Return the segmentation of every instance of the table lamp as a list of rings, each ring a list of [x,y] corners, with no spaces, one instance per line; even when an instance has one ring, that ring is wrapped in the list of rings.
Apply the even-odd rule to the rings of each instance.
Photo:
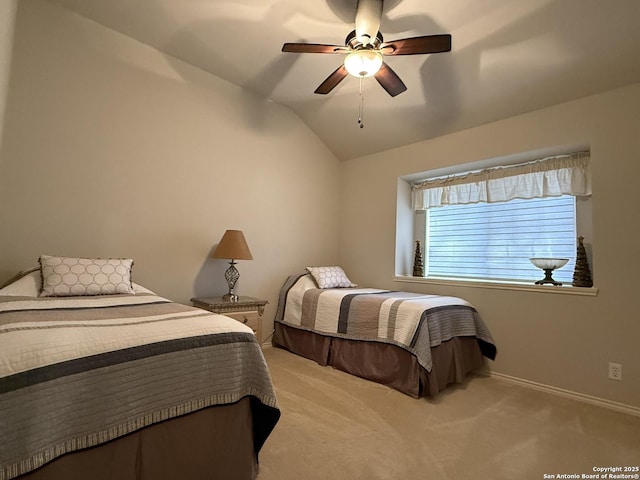
[[[226,230],[221,240],[211,255],[211,258],[224,259],[229,259],[230,266],[225,273],[225,278],[228,284],[229,292],[223,296],[223,300],[235,303],[238,299],[238,295],[234,291],[236,283],[240,276],[239,272],[235,266],[236,264],[235,260],[252,260],[252,256],[242,231],[238,230]]]

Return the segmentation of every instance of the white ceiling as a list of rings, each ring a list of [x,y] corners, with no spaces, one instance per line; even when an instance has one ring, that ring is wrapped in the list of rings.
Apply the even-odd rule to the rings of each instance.
[[[640,81],[640,0],[385,0],[380,30],[386,40],[442,33],[452,34],[452,52],[429,55],[384,57],[409,89],[393,99],[372,79],[365,80],[364,129],[358,128],[359,80],[349,77],[325,97],[312,92],[342,61],[341,55],[280,53],[283,42],[302,42],[340,44],[353,28],[357,0],[49,0],[193,65],[292,109],[340,159],[349,159],[471,127]]]

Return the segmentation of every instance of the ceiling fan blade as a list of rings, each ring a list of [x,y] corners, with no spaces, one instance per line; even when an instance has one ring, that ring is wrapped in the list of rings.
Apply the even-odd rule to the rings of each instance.
[[[337,53],[344,53],[349,50],[344,46],[322,44],[300,43],[284,43],[281,52],[302,53],[324,53],[328,54]]]
[[[447,52],[451,50],[451,34],[442,34],[440,35],[435,35],[416,37],[396,40],[388,42],[384,42],[380,47],[381,52],[385,55],[402,55],[425,54]]]
[[[375,78],[382,87],[386,90],[388,94],[394,97],[408,89],[396,73],[387,65],[384,61],[379,71],[375,74]]]
[[[344,65],[341,65],[318,86],[314,93],[319,94],[327,94],[337,86],[348,74],[348,73]]]

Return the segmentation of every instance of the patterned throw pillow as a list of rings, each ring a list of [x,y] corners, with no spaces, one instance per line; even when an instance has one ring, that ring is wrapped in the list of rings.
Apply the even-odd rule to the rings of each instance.
[[[328,288],[339,288],[356,287],[357,285],[352,283],[346,275],[342,268],[338,266],[325,266],[321,267],[306,267],[306,270],[311,274],[319,288],[323,289]]]
[[[133,259],[98,259],[63,257],[42,255],[39,260],[41,265],[42,289],[40,296],[82,296],[93,295],[126,294],[134,293],[131,280],[131,270],[133,263]]]

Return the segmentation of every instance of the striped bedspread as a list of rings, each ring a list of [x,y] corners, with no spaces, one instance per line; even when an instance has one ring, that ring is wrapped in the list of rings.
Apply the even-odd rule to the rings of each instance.
[[[234,403],[247,396],[257,398],[253,421],[257,453],[276,423],[280,414],[267,366],[257,341],[249,328],[230,318],[175,303],[157,296],[141,294],[66,298],[0,297],[0,480],[7,480],[34,469],[65,453],[100,444],[154,423],[195,411],[209,406]]]
[[[422,367],[431,372],[432,367],[431,348],[458,336],[472,336],[478,339],[484,355],[494,359],[496,352],[494,341],[488,329],[473,306],[463,299],[455,297],[421,294],[365,288],[318,289],[309,274],[297,274],[289,277],[282,289],[275,321],[294,327],[325,335],[356,340],[375,341],[397,345],[414,354]]]

